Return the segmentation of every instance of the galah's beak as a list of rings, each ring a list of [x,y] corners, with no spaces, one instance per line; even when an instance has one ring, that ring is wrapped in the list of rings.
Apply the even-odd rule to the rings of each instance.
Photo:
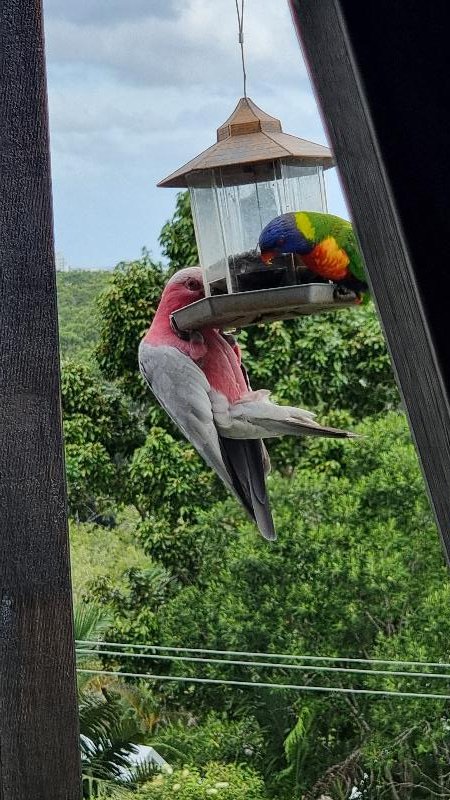
[[[264,264],[269,265],[271,264],[273,260],[276,255],[276,251],[266,251],[262,253],[261,254],[261,258],[264,263]]]

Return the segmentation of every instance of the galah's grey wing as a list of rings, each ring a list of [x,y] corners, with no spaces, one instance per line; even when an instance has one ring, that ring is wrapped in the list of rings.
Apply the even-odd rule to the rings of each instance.
[[[270,469],[270,460],[262,440],[258,439],[251,440],[226,438],[218,434],[223,460],[232,479],[234,489],[238,494],[244,506],[250,501],[251,505],[251,514],[264,538],[271,540],[277,539],[270,507],[265,478]],[[244,497],[240,496],[243,491]]]
[[[142,342],[139,348],[139,362],[140,370],[157,399],[177,426],[206,462],[219,476],[242,504],[265,538],[275,539],[275,532],[265,484],[262,444],[259,440],[247,441],[231,441],[220,436],[214,422],[210,396],[210,385],[204,373],[192,360],[176,348],[166,345],[155,347]]]

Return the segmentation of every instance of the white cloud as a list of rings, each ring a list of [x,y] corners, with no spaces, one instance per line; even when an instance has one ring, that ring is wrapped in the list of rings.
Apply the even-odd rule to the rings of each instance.
[[[233,0],[183,0],[172,6],[172,16],[162,16],[159,12],[165,2],[147,4],[147,14],[139,2],[140,16],[131,14],[134,3],[130,4],[131,13],[125,16],[126,0],[114,2],[114,9],[123,11],[121,15],[105,13],[103,20],[88,15],[74,16],[72,5],[67,4],[67,15],[61,14],[63,0],[59,0],[60,14],[52,13],[51,2],[46,22],[47,47],[50,61],[65,64],[80,62],[109,69],[119,80],[153,86],[207,85],[212,88],[233,83],[240,88],[240,58],[237,40],[237,24]],[[269,0],[247,3],[245,45],[249,77],[274,83],[277,79],[293,82],[305,74],[287,8],[283,3],[274,3]]]
[[[163,0],[163,2],[153,2],[153,0],[111,0],[77,0],[77,2],[67,2],[67,0],[44,0],[44,8],[46,17],[50,19],[55,18],[69,19],[79,23],[97,24],[101,26],[111,22],[148,16],[150,12],[148,3],[152,2],[151,11],[152,16],[169,17],[176,13],[178,0]]]

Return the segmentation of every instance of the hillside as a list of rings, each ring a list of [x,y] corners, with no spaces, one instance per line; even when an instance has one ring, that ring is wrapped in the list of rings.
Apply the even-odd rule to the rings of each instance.
[[[59,318],[61,355],[63,359],[87,360],[96,343],[98,334],[98,323],[96,309],[96,299],[106,286],[111,278],[112,273],[108,271],[73,270],[69,272],[57,272],[58,306]]]

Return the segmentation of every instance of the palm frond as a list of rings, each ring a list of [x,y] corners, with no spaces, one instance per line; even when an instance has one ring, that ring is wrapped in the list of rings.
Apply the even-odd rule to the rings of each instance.
[[[74,627],[75,639],[78,641],[100,641],[112,623],[112,617],[104,608],[93,604],[88,604],[79,603],[74,610]],[[92,649],[92,645],[77,645],[77,650]]]
[[[119,723],[123,714],[123,709],[117,699],[113,697],[107,702],[105,698],[101,693],[93,692],[83,692],[79,697],[79,711],[80,733],[89,739],[94,741],[98,738],[107,737],[109,731]]]
[[[125,785],[132,787],[135,787],[145,783],[153,779],[161,770],[159,766],[149,759],[142,759],[139,763],[135,764],[127,770],[127,773],[124,777]]]
[[[310,723],[310,714],[308,708],[303,708],[300,713],[296,724],[289,733],[284,742],[284,747],[286,758],[288,764],[292,763],[298,756],[299,749],[303,746],[306,737],[309,731]]]

